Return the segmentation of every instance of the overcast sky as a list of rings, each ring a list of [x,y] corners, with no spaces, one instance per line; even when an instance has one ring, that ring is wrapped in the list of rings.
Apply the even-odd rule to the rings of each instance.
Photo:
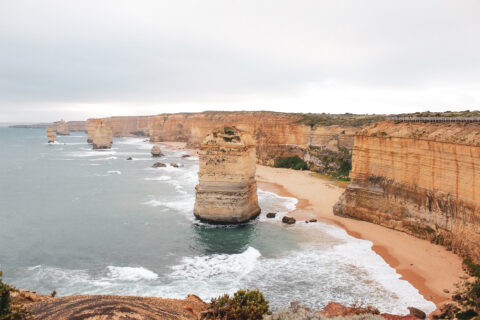
[[[25,121],[79,120],[95,116],[153,114],[168,112],[215,110],[269,110],[286,112],[379,113],[480,109],[480,0],[391,0],[350,1],[292,0],[202,0],[196,1],[162,0],[0,0],[0,122]]]

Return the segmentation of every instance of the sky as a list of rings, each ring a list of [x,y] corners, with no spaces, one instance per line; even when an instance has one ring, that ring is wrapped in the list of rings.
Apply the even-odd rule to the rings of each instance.
[[[207,110],[267,110],[283,112],[342,113],[391,113],[480,109],[480,0],[330,0],[175,0],[0,0],[0,122],[72,120],[118,115],[144,115],[171,112],[197,112]]]

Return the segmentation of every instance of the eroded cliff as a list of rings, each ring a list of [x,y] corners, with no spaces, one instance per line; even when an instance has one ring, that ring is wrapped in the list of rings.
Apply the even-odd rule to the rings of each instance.
[[[342,125],[342,119],[335,119],[315,125],[315,121],[304,121],[305,115],[269,112],[217,112],[190,113],[164,114],[153,116],[133,117],[119,117],[103,118],[104,123],[112,130],[114,136],[150,136],[151,142],[174,141],[186,142],[190,147],[199,148],[204,138],[217,127],[232,126],[251,133],[255,140],[256,146],[257,162],[266,165],[273,165],[276,159],[298,155],[307,162],[311,170],[332,174],[343,170],[343,175],[347,174],[350,167],[354,135],[361,127],[347,120],[348,125]],[[89,119],[86,126],[90,143],[92,138],[97,119]]]
[[[220,129],[216,129],[207,136],[201,146],[199,153],[199,183],[196,187],[196,197],[194,209],[194,213],[197,218],[210,222],[219,223],[242,223],[255,217],[261,212],[258,204],[257,189],[255,178],[255,143],[250,134],[233,127],[226,127]]]
[[[112,140],[112,131],[104,122],[100,120],[98,123],[92,138],[93,149],[110,149],[112,145],[113,141]]]
[[[68,125],[62,118],[60,121],[54,123],[54,126],[57,134],[60,135],[68,135],[70,134],[69,130]]]
[[[375,124],[357,133],[353,150],[353,166],[350,175],[352,182],[347,188],[341,200],[335,207],[336,214],[368,221],[396,229],[443,244],[464,255],[471,257],[480,263],[480,125],[475,123],[397,123],[387,121]]]

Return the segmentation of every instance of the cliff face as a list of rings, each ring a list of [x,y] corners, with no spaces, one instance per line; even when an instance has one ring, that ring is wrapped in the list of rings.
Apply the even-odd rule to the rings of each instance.
[[[57,134],[60,135],[69,135],[69,129],[67,124],[63,119],[59,121],[54,123],[55,129]]]
[[[382,122],[369,127],[357,133],[353,150],[353,166],[350,175],[352,180],[341,200],[335,207],[335,213],[379,224],[441,243],[480,262],[480,126],[476,124],[453,123],[449,124],[431,123],[404,123]]]
[[[159,115],[154,117],[151,124],[150,137],[152,142],[167,141],[183,141],[194,147],[198,147],[208,133],[218,126],[235,126],[239,129],[250,132],[256,141],[257,162],[266,165],[273,165],[276,158],[297,155],[305,159],[313,170],[322,171],[335,170],[339,168],[338,157],[340,155],[350,159],[350,151],[353,145],[353,137],[358,128],[353,127],[327,126],[312,127],[299,123],[301,115],[266,112],[206,112],[194,114],[173,114]]]
[[[93,149],[110,149],[112,145],[112,133],[111,129],[100,120],[94,133],[92,142],[93,144]]]
[[[118,137],[148,136],[153,118],[153,116],[125,116],[123,117],[112,117],[99,119],[95,118],[88,119],[86,123],[86,129],[87,133],[91,132],[92,128],[95,128],[96,124],[101,119],[105,124],[108,127],[112,130],[113,136]]]
[[[150,136],[151,142],[172,141],[186,142],[190,147],[199,148],[205,137],[217,127],[234,126],[252,134],[256,142],[257,162],[266,165],[273,165],[276,158],[298,155],[308,163],[311,170],[328,173],[337,170],[346,163],[350,166],[351,152],[353,145],[354,135],[360,128],[354,127],[334,125],[330,126],[310,126],[299,123],[302,118],[301,115],[269,112],[205,112],[197,113],[160,114],[155,116],[133,117],[114,117],[101,119],[112,131],[114,136]],[[91,141],[98,119],[89,119],[86,126],[89,141]]]
[[[67,124],[69,131],[86,131],[86,121],[68,121]]]
[[[207,136],[199,151],[199,183],[196,187],[196,199],[194,209],[194,214],[199,219],[217,223],[239,223],[247,221],[257,216],[260,212],[257,195],[257,188],[255,178],[255,143],[250,134],[238,130],[232,127],[226,127],[221,129],[217,129]]]

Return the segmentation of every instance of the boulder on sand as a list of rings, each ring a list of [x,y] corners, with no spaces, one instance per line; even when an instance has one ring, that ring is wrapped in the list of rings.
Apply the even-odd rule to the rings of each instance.
[[[165,164],[160,162],[157,162],[153,164],[152,167],[153,168],[166,167],[166,166]]]
[[[161,151],[160,147],[156,145],[154,145],[151,149],[151,153],[153,157],[160,157],[165,155],[161,152]]]
[[[296,221],[295,218],[287,216],[285,216],[282,218],[282,222],[288,224],[295,224]]]

